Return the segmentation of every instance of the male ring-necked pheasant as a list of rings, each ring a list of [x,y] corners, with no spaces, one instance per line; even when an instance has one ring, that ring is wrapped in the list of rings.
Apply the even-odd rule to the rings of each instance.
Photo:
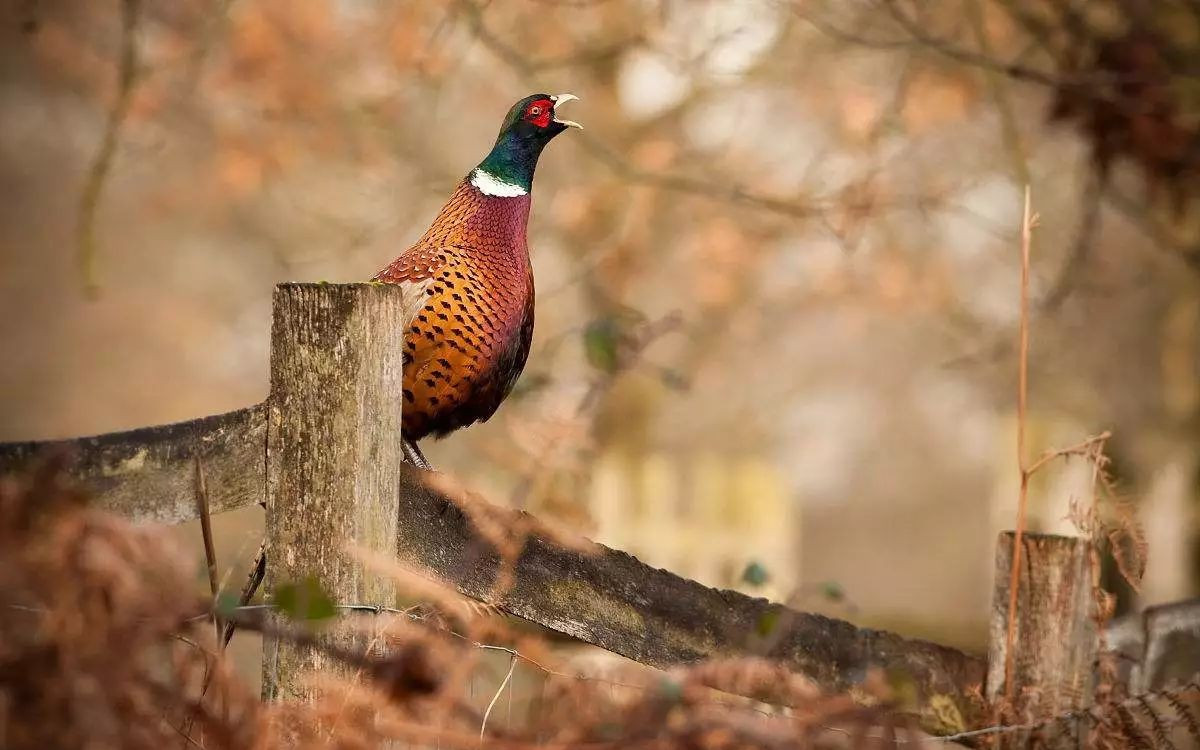
[[[510,392],[527,359],[533,331],[534,288],[526,238],[533,177],[541,151],[552,138],[578,123],[558,118],[556,109],[577,96],[536,94],[518,101],[507,113],[492,151],[465,177],[422,237],[373,278],[377,281],[405,286],[408,324],[405,340],[402,425],[405,456],[418,467],[430,468],[416,442],[429,435],[440,437],[456,429],[490,418]]]

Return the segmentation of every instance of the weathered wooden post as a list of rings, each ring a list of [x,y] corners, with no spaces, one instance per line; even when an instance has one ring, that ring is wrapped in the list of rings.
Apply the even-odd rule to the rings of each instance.
[[[267,561],[266,592],[270,597],[284,584],[313,578],[336,603],[394,606],[395,584],[385,576],[368,574],[348,551],[355,546],[394,555],[397,535],[404,323],[401,290],[377,284],[282,284],[275,289],[271,355],[271,386],[267,442]],[[263,693],[269,697],[311,697],[300,678],[303,673],[335,666],[315,650],[268,637],[263,644]],[[350,642],[351,636],[334,631],[324,637]]]
[[[1012,690],[1006,684],[1007,642],[1011,566],[1015,547],[1015,533],[1002,532],[997,545],[994,593],[991,617],[986,694],[991,705],[1004,706],[1005,723],[1026,723],[1049,718],[1090,705],[1093,693],[1094,673],[1099,644],[1092,583],[1089,539],[1028,533],[1022,537],[1015,633],[1011,663]],[[1042,735],[1043,747],[1075,747],[1074,727],[1055,727],[1059,738]],[[1028,737],[1024,732],[1004,736],[1002,747],[1025,747]]]

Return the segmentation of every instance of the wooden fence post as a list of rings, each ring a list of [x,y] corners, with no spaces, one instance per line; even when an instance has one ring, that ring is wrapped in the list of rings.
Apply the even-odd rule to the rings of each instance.
[[[353,545],[394,556],[397,536],[404,322],[401,290],[376,284],[282,284],[275,289],[267,447],[267,596],[275,596],[282,585],[313,579],[337,603],[394,606],[395,584],[385,576],[369,575],[347,550]],[[264,640],[263,691],[266,697],[311,697],[312,691],[301,680],[302,673],[334,666],[314,649],[269,638]],[[323,636],[345,644],[352,636],[334,631]]]
[[[1008,691],[1005,681],[1010,577],[1015,538],[1014,532],[1002,532],[997,545],[994,593],[991,617],[986,696],[992,705],[1002,705],[1011,693],[1012,705],[1003,712],[1005,723],[1023,723],[1051,717],[1091,705],[1095,665],[1099,643],[1092,586],[1089,539],[1028,533],[1022,538],[1012,673],[1013,689]],[[1019,733],[1004,736],[1003,747],[1024,747],[1028,738]],[[1051,744],[1052,737],[1041,737],[1046,747],[1074,747],[1077,737],[1063,737],[1061,744]],[[1055,731],[1067,730],[1072,736],[1077,727],[1057,727]]]

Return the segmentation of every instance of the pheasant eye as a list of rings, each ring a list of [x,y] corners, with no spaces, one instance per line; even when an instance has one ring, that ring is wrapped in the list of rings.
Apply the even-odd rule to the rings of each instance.
[[[541,114],[541,108],[538,106],[533,106],[530,110],[530,114],[535,116]]]

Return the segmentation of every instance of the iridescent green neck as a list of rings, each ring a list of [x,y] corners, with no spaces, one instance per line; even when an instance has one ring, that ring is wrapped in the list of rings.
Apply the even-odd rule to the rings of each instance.
[[[501,182],[520,187],[527,193],[531,190],[533,177],[541,151],[544,145],[539,139],[521,137],[510,131],[501,135],[491,151],[477,167],[492,177]]]

